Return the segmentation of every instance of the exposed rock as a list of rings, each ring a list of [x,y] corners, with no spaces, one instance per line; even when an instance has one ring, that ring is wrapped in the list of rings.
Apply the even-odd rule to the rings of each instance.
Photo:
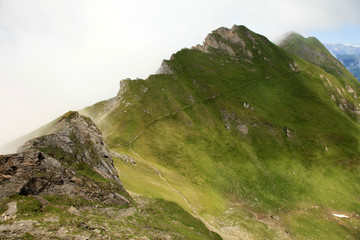
[[[239,53],[242,53],[249,58],[253,58],[253,54],[250,50],[246,48],[246,44],[244,40],[240,37],[238,33],[240,27],[235,25],[230,29],[223,27],[217,29],[208,34],[204,41],[203,45],[197,45],[192,49],[197,49],[204,52],[209,53],[211,49],[218,49],[223,51],[231,56],[235,56]],[[250,39],[254,43],[258,44],[255,39],[251,34],[249,30],[246,33],[246,37]]]
[[[248,103],[244,102],[243,105],[245,108],[249,108],[250,105]]]
[[[292,137],[290,129],[286,128],[285,129],[285,133],[288,138],[291,138]]]
[[[355,93],[354,89],[353,89],[348,85],[345,86],[348,92],[351,93]]]
[[[343,98],[341,99],[342,105],[346,108],[344,109],[348,109],[348,105],[347,101]]]
[[[144,86],[141,86],[141,91],[144,93],[148,92],[148,87]]]
[[[121,159],[122,160],[125,162],[131,162],[132,164],[136,164],[136,162],[131,156],[121,153],[119,153],[115,151],[110,151],[112,157]]]
[[[195,101],[192,95],[191,96],[190,94],[189,99],[192,105]]]
[[[34,229],[34,224],[38,222],[31,220],[19,220],[21,221],[16,221],[12,223],[6,224],[0,224],[0,239],[25,239],[19,236],[23,235],[25,233],[29,232]]]
[[[237,127],[238,130],[245,135],[249,134],[248,133],[248,127],[244,124],[239,124]]]
[[[0,221],[6,221],[11,219],[15,219],[17,211],[17,203],[16,201],[12,201],[7,204],[8,208],[1,216]]]
[[[68,209],[68,212],[73,215],[80,216],[81,216],[81,214],[79,210],[72,206]]]
[[[236,26],[232,26],[234,27],[232,29],[224,28],[226,27],[221,27],[214,31],[212,32],[219,34],[222,38],[226,39],[235,44],[237,44],[243,47],[247,46],[246,45],[245,43],[239,36],[235,31],[236,31]]]
[[[298,66],[295,60],[292,64],[290,63],[289,65],[291,70],[295,72],[299,72]]]
[[[115,168],[110,154],[102,139],[102,134],[91,120],[75,112],[69,112],[58,121],[51,130],[52,134],[33,139],[29,141],[20,147],[17,154],[13,154],[0,156],[0,199],[14,194],[27,195],[43,195],[50,194],[57,195],[80,196],[86,199],[102,201],[108,200],[109,192],[120,193],[129,196],[122,186]],[[111,201],[117,203],[128,204],[120,197],[115,197],[116,201]],[[97,179],[104,178],[103,182]],[[90,176],[99,176],[94,178]]]
[[[340,103],[338,107],[343,111],[345,110],[342,104],[341,105]]]
[[[161,65],[159,69],[157,70],[156,74],[173,74],[173,72],[171,68],[168,64],[166,60],[163,60]]]
[[[112,179],[120,183],[117,172],[113,164],[110,153],[107,148],[103,140],[102,134],[95,124],[88,118],[83,116],[76,112],[69,112],[52,127],[51,134],[30,140],[23,145],[19,147],[18,152],[23,152],[30,149],[37,149],[54,156],[54,151],[63,154],[63,161],[67,161],[68,164],[84,162],[93,167],[93,169],[105,178]]]
[[[225,110],[227,109],[221,109],[222,116],[224,124],[224,126],[227,130],[231,130],[231,125],[236,126],[236,130],[237,128],[239,132],[245,135],[249,134],[248,133],[248,128],[246,124],[246,119],[240,119],[236,113],[234,112],[230,114]]]
[[[127,78],[120,81],[120,88],[117,94],[118,98],[119,96],[121,100],[122,98],[124,93],[128,91],[129,87],[129,82],[132,80],[129,78]]]
[[[34,196],[36,200],[37,200],[41,203],[42,207],[44,207],[48,205],[49,203],[50,202],[40,196]]]
[[[336,88],[337,93],[340,95],[342,95],[342,93],[339,88]]]
[[[207,35],[207,37],[206,37],[203,45],[197,45],[195,48],[202,51],[206,52],[210,52],[209,51],[210,48],[219,49],[223,50],[229,54],[229,55],[234,56],[235,54],[234,50],[227,44],[222,41],[218,40],[213,34],[214,32],[211,34]]]

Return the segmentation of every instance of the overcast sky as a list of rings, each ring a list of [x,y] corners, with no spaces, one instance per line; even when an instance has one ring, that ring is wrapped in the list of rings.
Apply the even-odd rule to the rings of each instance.
[[[126,78],[145,78],[157,70],[163,59],[167,59],[175,52],[185,47],[190,47],[202,42],[208,33],[221,26],[230,27],[234,24],[245,25],[252,30],[265,36],[274,41],[287,31],[295,31],[306,36],[312,35],[325,42],[360,44],[360,0],[354,0],[253,0],[249,1],[177,0],[109,0],[103,1],[79,0],[0,0],[0,141],[1,145],[37,128],[70,110],[77,110],[105,99],[115,96],[119,88],[119,80]]]

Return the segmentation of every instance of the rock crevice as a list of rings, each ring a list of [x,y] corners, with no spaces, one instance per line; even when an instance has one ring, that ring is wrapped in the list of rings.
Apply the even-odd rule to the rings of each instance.
[[[17,154],[13,154],[0,156],[0,199],[14,194],[25,195],[45,195],[49,194],[58,195],[79,196],[86,199],[102,201],[109,203],[124,204],[129,204],[130,197],[122,185],[119,178],[109,151],[103,141],[102,134],[93,122],[88,118],[83,116],[76,112],[69,112],[62,117],[54,126],[51,130],[51,134],[30,140],[20,147]]]

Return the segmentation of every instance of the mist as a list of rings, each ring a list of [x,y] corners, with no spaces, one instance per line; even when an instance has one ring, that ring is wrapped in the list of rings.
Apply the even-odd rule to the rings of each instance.
[[[146,78],[158,69],[163,59],[169,59],[172,54],[185,47],[189,48],[202,42],[208,33],[221,26],[230,27],[234,24],[243,25],[274,40],[286,32],[295,31],[306,36],[317,32],[326,33],[328,38],[333,33],[347,26],[360,31],[360,2],[356,0],[336,1],[287,1],[283,0],[269,1],[237,1],[233,0],[221,1],[167,1],[161,0],[151,1],[137,0],[133,1],[65,0],[50,1],[42,0],[17,0],[7,1],[1,0],[0,5],[0,79],[1,86],[0,105],[1,116],[0,123],[0,146],[38,128],[70,110],[78,110],[102,100],[114,97],[119,89],[119,80],[126,78]],[[332,39],[319,39],[336,42],[335,34]]]

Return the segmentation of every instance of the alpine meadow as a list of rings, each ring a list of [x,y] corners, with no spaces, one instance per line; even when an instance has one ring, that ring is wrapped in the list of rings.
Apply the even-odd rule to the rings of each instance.
[[[157,73],[145,79],[123,79],[117,96],[90,106],[77,112],[69,112],[43,127],[17,140],[16,144],[28,142],[19,149],[18,154],[0,156],[0,187],[15,186],[6,196],[1,194],[0,212],[4,219],[0,223],[0,238],[11,239],[276,239],[360,239],[360,83],[315,37],[305,38],[296,33],[290,33],[278,46],[244,26],[235,25],[230,29],[221,27],[208,34],[203,44],[180,50],[164,61]],[[11,168],[9,159],[26,162],[30,153],[41,162],[48,162],[55,170],[45,176],[38,171],[28,178],[20,178],[20,167]],[[16,217],[4,218],[12,215],[9,210],[14,202],[18,205]],[[42,165],[36,160],[33,167]],[[20,221],[28,228],[20,228]]]

